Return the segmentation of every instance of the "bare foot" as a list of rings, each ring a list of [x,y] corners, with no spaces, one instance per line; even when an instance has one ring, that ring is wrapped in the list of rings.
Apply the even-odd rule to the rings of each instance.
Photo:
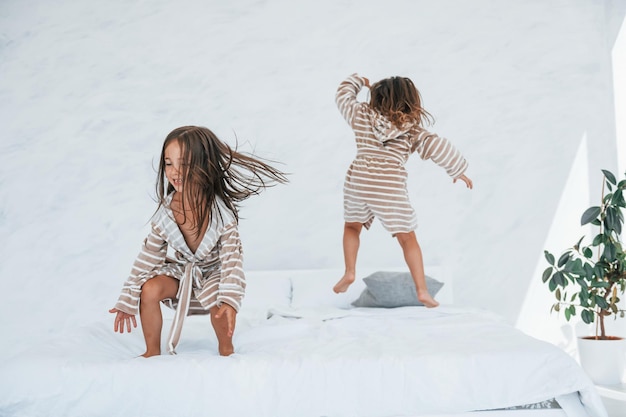
[[[439,306],[439,302],[438,302],[431,297],[429,293],[419,294],[418,292],[418,299],[425,307],[429,308],[433,308]]]
[[[220,343],[218,347],[219,354],[222,356],[229,356],[234,353],[234,348],[232,343]]]
[[[355,280],[355,274],[353,273],[345,273],[344,275],[339,281],[333,288],[334,293],[341,293],[346,292],[349,287]]]
[[[146,351],[144,354],[140,355],[141,357],[148,358],[154,356],[158,356],[160,355],[160,351],[156,352],[150,351]]]

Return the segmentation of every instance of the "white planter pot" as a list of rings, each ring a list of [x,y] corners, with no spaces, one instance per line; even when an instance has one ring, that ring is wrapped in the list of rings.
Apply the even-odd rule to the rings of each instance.
[[[579,337],[577,340],[581,366],[594,383],[602,385],[613,385],[620,384],[624,375],[626,367],[626,339],[598,340]]]

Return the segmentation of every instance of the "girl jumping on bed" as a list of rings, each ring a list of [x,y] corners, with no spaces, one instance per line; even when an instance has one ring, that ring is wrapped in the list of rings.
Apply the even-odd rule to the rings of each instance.
[[[444,169],[456,181],[461,180],[471,189],[473,185],[471,180],[464,175],[468,164],[457,149],[447,140],[423,129],[421,124],[432,120],[431,115],[422,107],[420,94],[410,79],[402,77],[393,77],[381,80],[371,86],[367,78],[353,74],[339,85],[336,95],[336,102],[341,113],[353,130],[357,146],[357,155],[348,169],[344,185],[344,228],[343,241],[345,273],[333,289],[336,293],[345,292],[355,279],[355,270],[362,226],[369,230],[374,218],[378,218],[388,232],[397,238],[403,251],[405,260],[415,283],[418,300],[427,307],[435,307],[440,304],[428,293],[425,280],[422,253],[414,232],[417,226],[416,215],[410,203],[406,186],[407,174],[404,166],[412,152],[417,152],[422,159],[430,159]],[[364,86],[370,88],[370,103],[357,101],[357,95]]]
[[[219,140],[213,132],[204,127],[187,126],[174,129],[165,139],[161,153],[156,188],[159,204],[151,222],[151,231],[145,240],[116,305],[109,311],[115,314],[114,331],[131,331],[131,324],[136,327],[135,315],[139,313],[146,346],[143,358],[160,354],[162,319],[160,301],[176,311],[167,342],[168,353],[175,354],[185,315],[209,314],[217,337],[219,354],[227,357],[234,352],[232,341],[236,314],[240,308],[245,289],[245,279],[242,267],[242,249],[238,231],[238,207],[237,203],[269,186],[288,181],[283,173],[251,155],[238,152]],[[175,259],[167,257],[168,246],[174,251]]]

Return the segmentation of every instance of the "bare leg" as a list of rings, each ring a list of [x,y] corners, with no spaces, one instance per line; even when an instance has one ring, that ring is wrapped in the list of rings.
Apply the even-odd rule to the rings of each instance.
[[[354,282],[356,274],[355,272],[357,256],[360,244],[360,235],[363,225],[360,223],[350,222],[346,222],[344,227],[343,242],[343,246],[345,267],[345,271],[344,275],[332,290],[336,293],[342,293],[346,291],[350,285]]]
[[[142,356],[147,358],[151,356],[160,355],[161,351],[160,345],[161,341],[161,333],[163,321],[160,304],[161,301],[168,298],[175,298],[178,290],[178,280],[167,276],[159,275],[145,282],[142,287],[140,305],[140,313],[142,329],[146,345],[146,351]]]
[[[416,238],[414,231],[407,233],[397,233],[396,236],[403,250],[405,260],[415,283],[417,292],[418,300],[423,303],[425,307],[437,307],[439,304],[428,292],[425,280],[423,261],[421,249]]]
[[[228,334],[228,323],[226,315],[223,315],[221,318],[217,319],[214,317],[218,310],[218,307],[213,307],[210,311],[211,321],[217,337],[218,341],[218,351],[221,356],[228,356],[234,353],[234,347],[232,341],[232,336]]]

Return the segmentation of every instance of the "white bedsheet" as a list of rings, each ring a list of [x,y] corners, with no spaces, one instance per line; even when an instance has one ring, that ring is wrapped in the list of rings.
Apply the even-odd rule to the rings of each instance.
[[[186,322],[177,356],[164,356],[148,359],[133,357],[142,352],[143,341],[139,330],[129,335],[113,334],[110,320],[77,330],[71,334],[3,360],[0,369],[0,416],[196,416],[295,417],[346,416],[372,417],[454,413],[508,407],[556,398],[570,417],[607,417],[592,383],[573,359],[556,347],[529,337],[487,312],[443,306],[436,309],[409,307],[393,309],[273,309],[266,320],[251,315],[239,317],[235,338],[236,354],[226,358],[216,356],[216,343],[208,317],[191,317]]]

